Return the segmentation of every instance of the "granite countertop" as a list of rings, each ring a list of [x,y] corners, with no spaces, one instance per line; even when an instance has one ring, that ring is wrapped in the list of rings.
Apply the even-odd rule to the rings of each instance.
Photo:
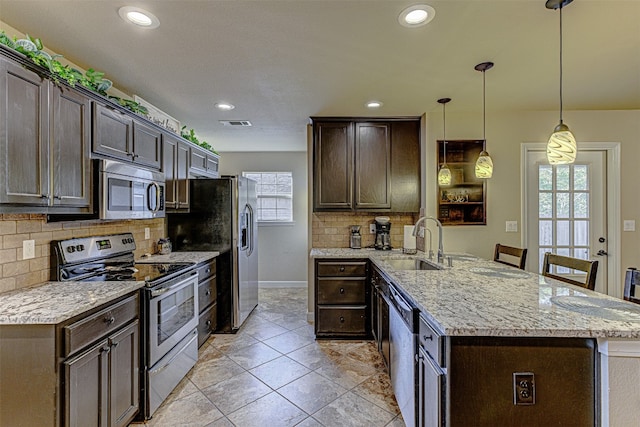
[[[42,284],[0,294],[0,325],[55,324],[65,321],[77,315],[109,302],[145,286],[143,281],[77,282],[73,281],[65,282],[50,281]],[[153,255],[136,260],[136,263],[168,263],[191,262],[198,264],[218,256],[220,252],[175,252],[165,255]]]
[[[377,266],[420,308],[423,313],[443,334],[453,336],[504,336],[559,337],[640,338],[640,305],[578,287],[553,279],[467,254],[451,254],[453,265],[450,269],[444,263],[441,270],[396,270],[388,261],[394,258],[409,258],[400,251],[379,251],[368,249],[312,249],[310,256],[314,258],[368,258]],[[420,252],[414,256],[424,258],[424,253]]]
[[[183,252],[174,252],[164,255],[158,254],[142,257],[134,262],[139,263],[172,263],[193,262],[197,264],[211,259],[217,257],[220,253],[216,251],[210,251],[194,252],[187,251]]]
[[[77,315],[114,300],[129,293],[133,292],[144,286],[145,281],[126,281],[94,282],[71,281],[67,282],[49,282],[39,285],[7,292],[0,294],[0,325],[57,324],[67,320]]]

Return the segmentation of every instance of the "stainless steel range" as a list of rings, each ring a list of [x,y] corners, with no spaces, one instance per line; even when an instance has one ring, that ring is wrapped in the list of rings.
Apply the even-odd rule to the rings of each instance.
[[[135,242],[132,233],[114,235],[80,238],[54,242],[52,252],[56,259],[54,276],[60,281],[120,281],[124,280],[145,281],[145,286],[142,291],[141,367],[140,383],[142,400],[141,405],[143,419],[148,419],[197,361],[198,289],[198,278],[194,263],[152,264],[135,264],[134,259]]]

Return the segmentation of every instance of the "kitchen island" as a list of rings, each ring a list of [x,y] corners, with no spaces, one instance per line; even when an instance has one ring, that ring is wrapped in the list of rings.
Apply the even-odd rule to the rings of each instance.
[[[590,351],[595,356],[591,372],[584,373],[596,389],[593,409],[596,419],[603,425],[621,426],[634,425],[640,417],[638,397],[634,391],[640,379],[640,306],[528,272],[465,254],[450,254],[453,266],[439,265],[440,270],[395,270],[389,260],[409,257],[397,251],[339,249],[312,249],[311,257],[317,259],[369,259],[406,298],[419,308],[421,315],[436,334],[442,337],[444,372],[447,376],[443,393],[453,392],[451,358],[457,348],[495,348],[501,346],[513,349],[525,348],[522,365],[516,369],[527,373],[531,368],[526,354],[539,354],[533,348],[542,349],[542,355],[557,353],[554,365],[573,364],[563,359],[566,347],[592,347],[586,350],[588,358]],[[557,390],[557,396],[538,395],[535,405],[517,407],[523,411],[533,411],[544,404],[545,400],[558,399],[569,405],[580,398],[584,390],[565,390]],[[469,369],[477,370],[494,362],[501,354],[476,351],[476,358],[487,358]],[[466,379],[468,400],[485,391],[477,389],[472,377]],[[543,390],[546,375],[538,374],[535,379],[539,390]],[[509,391],[515,387],[513,378],[505,378]],[[442,410],[450,414],[453,409],[449,406]],[[480,379],[481,385],[489,382]]]

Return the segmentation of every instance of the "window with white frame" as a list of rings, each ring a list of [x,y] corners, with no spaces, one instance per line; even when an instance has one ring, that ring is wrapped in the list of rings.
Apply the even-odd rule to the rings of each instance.
[[[244,176],[257,182],[256,188],[258,201],[257,212],[257,216],[258,222],[263,224],[274,223],[293,222],[293,189],[292,172],[242,172]]]

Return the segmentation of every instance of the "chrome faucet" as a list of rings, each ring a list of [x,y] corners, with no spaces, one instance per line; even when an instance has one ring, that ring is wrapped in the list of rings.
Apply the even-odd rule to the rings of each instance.
[[[420,217],[416,222],[414,226],[413,232],[413,236],[416,236],[419,225],[426,220],[429,219],[435,222],[438,228],[438,245],[437,262],[441,264],[444,258],[443,241],[443,230],[441,222],[436,218],[429,216]],[[431,248],[431,242],[430,245]]]

